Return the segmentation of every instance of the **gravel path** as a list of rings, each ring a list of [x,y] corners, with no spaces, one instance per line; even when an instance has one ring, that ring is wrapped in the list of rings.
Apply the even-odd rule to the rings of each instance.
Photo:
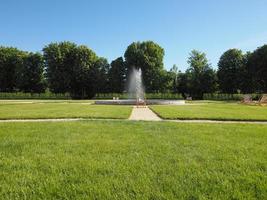
[[[140,121],[138,120],[147,121],[161,121],[162,119],[160,118],[152,111],[146,106],[142,107],[138,107],[134,106],[130,117],[129,116],[129,120],[135,120]]]

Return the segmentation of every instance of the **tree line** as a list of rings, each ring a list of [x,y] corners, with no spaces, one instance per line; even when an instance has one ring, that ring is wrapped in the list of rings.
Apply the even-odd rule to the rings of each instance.
[[[254,50],[256,51],[243,53],[240,49],[230,49],[223,53],[218,63],[218,69],[214,70],[208,60],[205,53],[195,50],[190,53],[188,60],[189,68],[184,72],[179,71],[177,66],[175,65],[169,70],[164,69],[163,61],[164,55],[164,49],[152,41],[138,42],[134,42],[127,47],[123,57],[119,57],[110,63],[105,58],[97,56],[95,52],[86,46],[66,41],[67,42],[51,43],[42,48],[42,53],[27,52],[11,47],[0,47],[0,92],[18,92],[41,93],[48,90],[54,93],[69,93],[72,98],[91,98],[97,93],[120,93],[125,92],[127,83],[127,77],[133,68],[141,68],[143,73],[143,78],[146,91],[151,93],[164,92],[180,93],[185,97],[190,96],[197,99],[203,98],[203,93],[212,93],[216,92],[233,94],[234,93],[262,93],[267,92],[267,44]]]

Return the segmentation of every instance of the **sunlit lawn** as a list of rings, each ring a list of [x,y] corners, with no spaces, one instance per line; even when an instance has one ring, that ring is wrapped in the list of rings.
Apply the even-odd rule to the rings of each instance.
[[[267,126],[261,125],[182,124],[163,122],[97,121],[81,121],[83,122],[25,123],[0,123],[0,199],[267,199]]]
[[[186,105],[172,106],[174,105],[160,106],[161,105],[150,106],[157,114],[163,118],[168,119],[200,119],[233,120],[252,120],[267,121],[267,106],[247,105],[242,104],[238,103],[220,102],[203,102],[205,103],[197,102],[193,102]]]
[[[113,119],[121,118],[125,119],[128,118],[131,112],[132,108],[131,106],[123,106],[101,105],[90,105],[93,101],[60,101],[56,102],[50,101],[33,101],[33,103],[30,101],[19,101],[12,102],[4,101],[0,103],[0,119],[23,119],[46,118],[115,118]]]

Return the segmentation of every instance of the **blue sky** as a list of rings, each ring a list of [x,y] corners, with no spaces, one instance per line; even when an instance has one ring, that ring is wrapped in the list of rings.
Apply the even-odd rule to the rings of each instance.
[[[153,40],[165,49],[164,65],[167,70],[174,64],[177,64],[180,70],[184,71],[187,66],[187,60],[190,50],[195,49],[205,52],[212,66],[216,68],[219,57],[226,50],[230,48],[239,48],[244,51],[253,50],[267,42],[267,0],[193,0],[88,0],[15,0],[0,0],[0,45],[17,47],[24,50],[33,51],[40,51],[47,43],[67,40],[86,45],[92,49],[100,56],[106,57],[110,61],[124,54],[126,47],[133,41]]]

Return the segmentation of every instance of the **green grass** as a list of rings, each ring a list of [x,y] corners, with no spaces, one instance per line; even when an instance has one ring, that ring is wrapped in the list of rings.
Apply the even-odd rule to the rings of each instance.
[[[69,102],[46,102],[24,103],[18,102],[0,103],[0,119],[28,119],[43,118],[41,119],[48,118],[107,118],[120,119],[124,119],[128,118],[131,112],[132,108],[131,106],[123,106],[101,105],[90,105],[90,102],[82,102],[73,101]]]
[[[183,105],[175,106],[171,105],[163,106],[158,105],[150,106],[151,109],[155,112],[161,117],[167,119],[202,119],[223,120],[234,120],[238,121],[242,120],[247,121],[267,121],[267,107],[255,105],[246,105],[237,103],[221,102],[206,102],[202,103],[198,102],[196,103],[191,103],[187,105]]]
[[[81,121],[83,122],[25,123],[0,123],[0,199],[152,199],[267,199],[267,126],[262,125],[220,124],[182,124],[166,122],[95,121]]]

